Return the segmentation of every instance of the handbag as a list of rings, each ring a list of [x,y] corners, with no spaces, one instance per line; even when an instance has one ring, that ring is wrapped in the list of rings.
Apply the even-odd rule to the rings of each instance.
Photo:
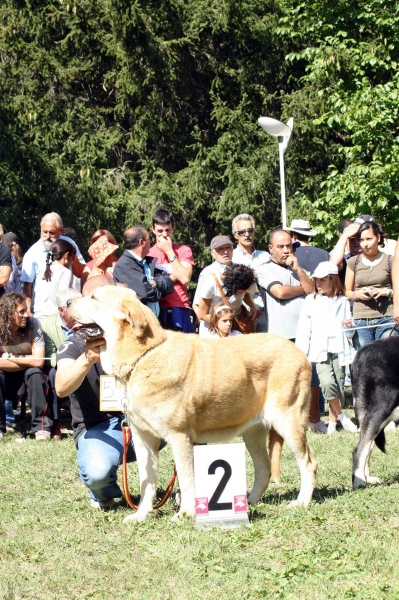
[[[250,313],[246,307],[242,304],[240,314],[234,316],[233,325],[233,330],[239,331],[243,334],[255,333],[256,329],[256,320],[251,318]],[[218,288],[224,304],[230,308],[231,307],[222,288],[216,275],[213,274],[216,284]]]

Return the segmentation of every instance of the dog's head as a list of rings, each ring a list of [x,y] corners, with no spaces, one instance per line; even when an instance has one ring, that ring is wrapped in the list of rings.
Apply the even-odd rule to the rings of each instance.
[[[68,307],[69,312],[77,322],[75,332],[77,336],[87,340],[93,340],[103,337],[107,344],[101,351],[101,361],[104,369],[107,373],[114,374],[124,377],[129,373],[132,365],[146,352],[164,341],[166,335],[152,311],[143,305],[132,290],[118,286],[106,286],[96,288],[89,296],[72,300]]]

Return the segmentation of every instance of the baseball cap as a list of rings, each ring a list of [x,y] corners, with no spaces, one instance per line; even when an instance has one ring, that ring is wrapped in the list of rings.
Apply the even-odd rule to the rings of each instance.
[[[312,279],[319,278],[323,278],[329,275],[338,274],[338,266],[334,263],[329,261],[325,261],[320,263],[319,264],[316,268],[311,277]]]
[[[233,243],[229,237],[225,235],[221,235],[219,236],[215,236],[211,241],[210,247],[212,251],[222,246],[227,245],[231,245],[233,248]]]

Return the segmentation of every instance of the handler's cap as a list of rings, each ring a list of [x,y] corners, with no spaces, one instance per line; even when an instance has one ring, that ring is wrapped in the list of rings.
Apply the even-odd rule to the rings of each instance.
[[[337,275],[338,273],[338,266],[334,263],[329,261],[325,261],[320,263],[319,264],[316,268],[311,277],[312,279],[319,278],[323,278],[329,275]]]
[[[229,237],[225,235],[221,235],[219,236],[215,236],[211,241],[210,247],[212,251],[222,246],[229,245],[233,247],[233,243]]]
[[[95,242],[89,247],[88,252],[91,257],[94,261],[94,266],[97,267],[104,262],[107,257],[112,254],[118,249],[118,245],[110,243],[105,235],[98,237],[97,242]]]

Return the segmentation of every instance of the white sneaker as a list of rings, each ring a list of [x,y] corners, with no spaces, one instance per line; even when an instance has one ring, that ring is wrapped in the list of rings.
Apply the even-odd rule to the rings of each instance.
[[[327,428],[324,422],[320,421],[317,423],[313,423],[309,422],[308,425],[308,430],[311,431],[324,434],[327,434]]]
[[[358,433],[360,429],[356,426],[345,412],[342,412],[338,417],[342,425],[343,429],[352,433]]]
[[[334,422],[330,421],[328,425],[327,434],[327,435],[331,435],[336,433],[336,422]]]
[[[91,508],[106,510],[114,506],[115,502],[116,501],[112,498],[104,501],[97,501],[93,499],[91,499],[90,504]]]

